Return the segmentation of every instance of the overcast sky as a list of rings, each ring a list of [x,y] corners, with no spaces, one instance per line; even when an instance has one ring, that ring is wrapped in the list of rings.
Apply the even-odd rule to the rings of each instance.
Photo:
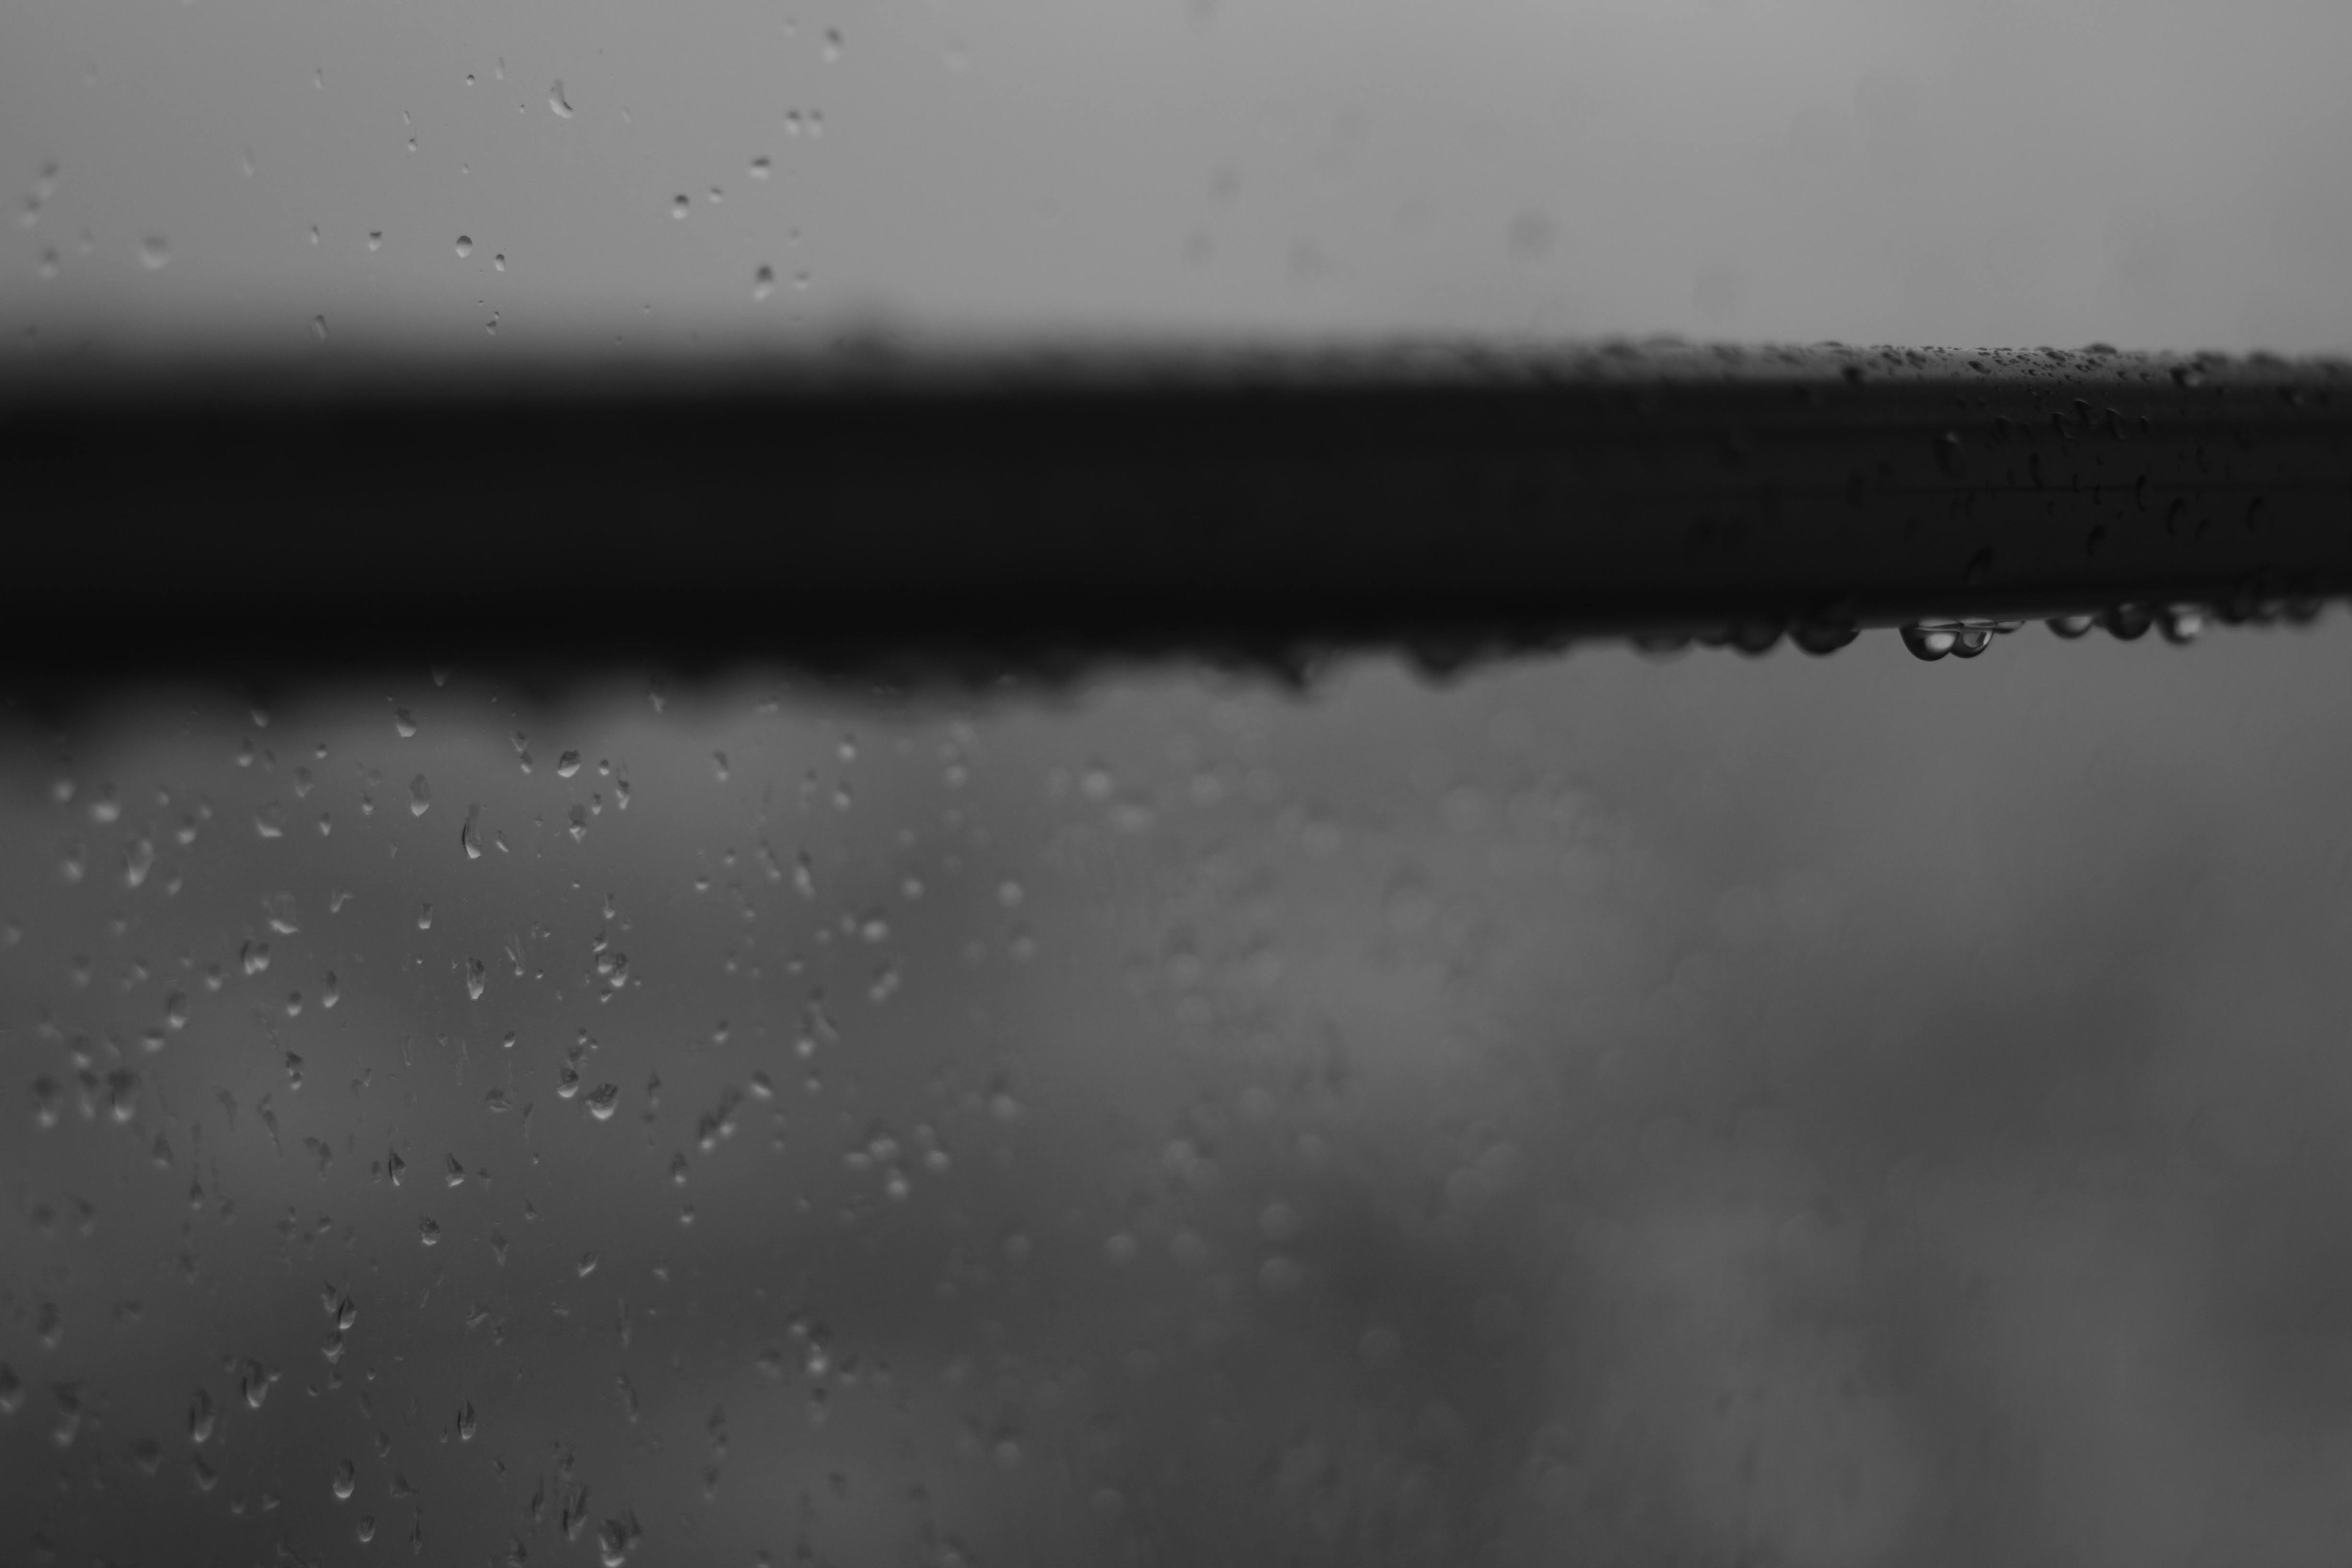
[[[455,0],[13,0],[0,15],[0,322],[11,354],[89,338],[147,344],[194,332],[313,354],[378,342],[488,353],[609,343],[701,352],[775,342],[843,312],[878,310],[936,327],[992,331],[1478,330],[1513,336],[1664,331],[1736,339],[2352,349],[2351,8],[2336,0],[877,0],[877,4]]]

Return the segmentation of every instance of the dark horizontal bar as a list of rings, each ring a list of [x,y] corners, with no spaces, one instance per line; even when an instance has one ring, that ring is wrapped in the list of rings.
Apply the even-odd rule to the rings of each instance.
[[[2188,602],[2250,616],[2352,591],[2352,365],[2333,362],[2088,352],[1709,348],[1656,342],[1515,353],[1428,345],[1323,353],[1082,353],[857,359],[762,368],[477,379],[393,368],[329,383],[221,370],[21,384],[0,391],[0,454],[16,543],[0,655],[16,685],[183,672],[306,671],[455,659],[773,658],[821,669],[1066,670],[1101,658],[1192,654],[1285,664],[1301,648],[1406,644],[1432,660],[1600,637],[1706,636],[1756,646],[1791,627],[1820,647],[1853,629],[1940,617],[2009,619]]]

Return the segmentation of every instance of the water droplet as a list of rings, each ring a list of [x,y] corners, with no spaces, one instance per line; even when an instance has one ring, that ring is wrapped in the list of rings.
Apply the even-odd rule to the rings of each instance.
[[[2159,629],[2166,640],[2178,646],[2184,646],[2197,639],[2204,627],[2204,613],[2200,605],[2189,604],[2177,604],[2165,607],[2158,621]]]
[[[593,1117],[600,1121],[609,1120],[616,1110],[618,1089],[615,1083],[606,1082],[589,1093],[586,1103]]]
[[[315,340],[324,342],[328,336],[328,326],[324,315],[317,315],[312,320],[311,328]]]
[[[440,1228],[436,1221],[429,1217],[421,1220],[418,1227],[420,1243],[426,1247],[436,1246],[440,1238]]]
[[[468,1399],[461,1406],[457,1414],[456,1427],[457,1436],[461,1442],[469,1442],[475,1435],[478,1423],[477,1412]]]
[[[771,159],[764,155],[752,158],[749,167],[750,176],[755,180],[764,181],[770,177],[772,167]]]
[[[566,100],[564,86],[561,79],[557,79],[552,84],[549,97],[549,108],[558,118],[570,119],[574,111]]]
[[[1962,658],[1972,658],[1983,653],[1990,646],[1995,632],[1991,627],[1971,626],[1959,629],[1954,634],[1953,656]]]
[[[410,788],[410,806],[413,816],[420,817],[428,810],[431,801],[431,793],[428,782],[424,774],[420,773],[413,778]]]
[[[362,1517],[355,1525],[354,1530],[355,1538],[361,1544],[366,1544],[373,1541],[376,1528],[376,1522],[373,1515]]]
[[[469,257],[473,247],[473,242],[469,236],[460,235],[456,241],[456,253],[460,259]]]
[[[160,236],[150,236],[144,240],[140,253],[142,266],[149,270],[159,270],[168,264],[170,258],[169,241]]]
[[[468,813],[461,827],[461,845],[468,860],[479,858],[482,853],[477,834],[476,826],[480,807],[477,805],[469,807]]]
[[[772,295],[775,286],[773,268],[767,265],[762,265],[756,269],[752,297],[755,303],[763,302]]]
[[[671,205],[671,215],[675,220],[682,220],[688,216],[690,210],[689,197],[683,194],[677,194],[673,198]]]
[[[2060,637],[2070,640],[2084,637],[2096,623],[2096,617],[2089,615],[2074,615],[2052,617],[2046,623],[2052,631]]]
[[[576,751],[567,751],[562,753],[556,770],[559,777],[568,779],[577,773],[581,765],[580,753]]]
[[[2155,619],[2152,610],[2143,605],[2122,605],[2111,608],[2101,618],[2102,623],[2113,637],[2120,640],[2137,640],[2149,629]]]
[[[493,263],[495,270],[502,273],[506,268],[506,262],[502,252],[494,255]]]
[[[215,1422],[214,1404],[208,1393],[200,1389],[192,1400],[188,1426],[191,1443],[200,1446],[207,1442],[213,1435]]]
[[[484,994],[486,983],[484,963],[478,958],[469,961],[466,984],[469,999],[478,1001]]]
[[[1954,651],[1958,641],[1957,634],[1948,627],[1932,627],[1915,624],[1904,626],[1900,633],[1907,648],[1916,658],[1929,661],[1941,659]]]
[[[332,1495],[339,1500],[347,1500],[352,1496],[356,1484],[356,1470],[354,1463],[347,1458],[338,1465],[331,1481]]]
[[[380,249],[383,240],[383,231],[371,231],[367,237],[367,247],[372,252]]]
[[[576,1275],[583,1279],[593,1273],[599,1263],[598,1254],[592,1250],[583,1254],[576,1266]]]
[[[417,920],[417,928],[421,931],[430,930],[433,922],[433,906],[428,902],[421,905]]]

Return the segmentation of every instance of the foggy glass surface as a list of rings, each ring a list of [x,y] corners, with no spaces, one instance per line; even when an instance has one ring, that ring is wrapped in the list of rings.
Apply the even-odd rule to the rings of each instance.
[[[2308,632],[2220,631],[2193,649],[2019,633],[1971,665],[1921,664],[1880,635],[1828,659],[1581,651],[1430,685],[1388,659],[1347,662],[1303,696],[1177,668],[969,704],[824,695],[753,674],[701,688],[619,681],[541,708],[463,669],[247,712],[212,694],[148,693],[59,738],[20,724],[2,750],[6,1236],[0,1248],[0,1556],[11,1561],[1098,1563],[2314,1563],[2346,1537],[2347,1424],[2345,790],[2352,759],[2340,616]]]
[[[467,668],[248,710],[214,692],[138,689],[63,734],[0,712],[0,1562],[1106,1563],[2313,1563],[2352,1535],[2352,1249],[2347,1243],[2347,637],[2336,615],[2310,632],[2214,631],[2191,651],[2021,631],[1971,664],[1919,665],[1879,634],[1827,660],[1580,650],[1431,685],[1391,660],[1349,662],[1305,696],[1177,668],[982,703],[824,694],[754,674],[704,688],[615,681],[549,707]],[[877,321],[948,336],[1481,333],[2341,351],[2352,346],[2350,7],[2324,3],[1727,0],[751,7],[29,0],[0,20],[0,369],[200,348],[340,365],[394,352],[524,363],[611,350],[716,363]]]

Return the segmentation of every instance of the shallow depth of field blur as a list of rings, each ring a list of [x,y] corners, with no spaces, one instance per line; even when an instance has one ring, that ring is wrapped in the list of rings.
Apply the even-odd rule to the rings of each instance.
[[[0,377],[83,353],[121,356],[191,346],[333,365],[389,350],[497,363],[594,353],[703,359],[796,347],[877,315],[916,334],[1475,332],[1514,339],[1672,331],[1737,340],[2352,352],[2350,7],[2336,0],[12,0],[0,28]]]
[[[250,710],[217,692],[149,692],[60,735],[16,719],[1,749],[0,1559],[917,1563],[2311,1563],[2352,1530],[2352,1086],[2344,1058],[2352,629],[2340,611],[2310,631],[2217,631],[2192,649],[2020,632],[1971,665],[1916,663],[1884,633],[1830,658],[1581,650],[1431,685],[1384,658],[1342,664],[1306,696],[1177,669],[1109,676],[1063,697],[847,698],[751,672],[703,686],[616,679],[539,707],[467,668]]]

